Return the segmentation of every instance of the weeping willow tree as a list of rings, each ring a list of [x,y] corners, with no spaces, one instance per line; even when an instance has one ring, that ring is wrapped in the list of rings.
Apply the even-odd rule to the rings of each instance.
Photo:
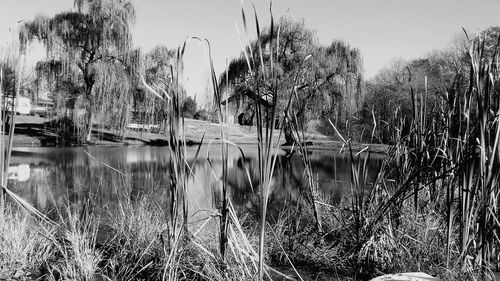
[[[20,40],[25,50],[26,45],[35,40],[43,42],[47,51],[46,61],[38,64],[39,73],[44,73],[46,77],[52,77],[59,89],[63,85],[70,85],[72,90],[65,93],[65,99],[71,101],[63,104],[79,107],[83,110],[84,114],[78,114],[79,111],[73,110],[72,118],[81,129],[80,139],[83,143],[90,141],[93,121],[98,113],[111,112],[115,117],[120,116],[119,120],[114,120],[122,128],[126,125],[129,109],[132,99],[132,92],[133,86],[136,81],[134,77],[139,65],[140,60],[139,51],[131,51],[131,25],[135,19],[135,10],[130,0],[74,0],[75,10],[60,13],[52,17],[38,16],[32,21],[24,23],[20,31]]]
[[[316,56],[326,65],[321,69],[327,69],[326,78],[335,80],[332,84],[333,88],[338,88],[337,102],[334,104],[335,108],[334,112],[337,116],[336,121],[346,121],[354,113],[358,111],[362,108],[363,98],[362,86],[363,80],[363,66],[361,53],[358,48],[353,48],[348,44],[340,40],[335,40],[327,47],[321,47],[319,51],[321,55]],[[328,111],[322,113],[329,113]]]
[[[144,77],[146,83],[155,89],[159,92],[170,92],[172,85],[172,70],[171,66],[175,64],[176,56],[176,51],[163,46],[158,46],[142,56]],[[141,123],[155,124],[159,124],[161,132],[166,130],[166,122],[168,115],[167,108],[162,100],[155,96],[148,93],[144,87],[138,87],[134,94],[134,118]],[[182,88],[179,91],[184,92]]]
[[[362,102],[361,87],[363,79],[361,54],[358,49],[352,48],[344,42],[339,40],[333,41],[329,47],[320,45],[314,31],[308,28],[303,20],[295,20],[288,17],[282,17],[276,27],[265,29],[259,39],[249,44],[250,48],[247,53],[255,58],[250,62],[257,62],[251,68],[257,70],[267,72],[272,70],[261,70],[262,66],[268,67],[272,66],[278,82],[277,112],[284,114],[301,129],[311,120],[321,117],[334,111],[339,117],[344,117],[361,108]],[[222,88],[234,92],[228,94],[243,94],[250,96],[257,92],[264,92],[271,86],[264,83],[257,83],[261,89],[252,89],[256,84],[249,83],[250,72],[243,52],[239,57],[232,60],[229,64],[227,70],[220,78]],[[284,131],[287,144],[297,141],[286,121]],[[291,106],[287,107],[290,92],[286,90],[293,86],[296,90]],[[271,54],[268,50],[274,50],[277,60],[270,63]],[[264,46],[262,52],[265,63],[261,63],[259,46]],[[273,38],[271,34],[278,35],[279,39]]]

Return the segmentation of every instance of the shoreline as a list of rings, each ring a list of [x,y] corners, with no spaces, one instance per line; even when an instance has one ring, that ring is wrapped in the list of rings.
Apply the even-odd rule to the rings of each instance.
[[[111,147],[118,146],[169,146],[165,136],[164,138],[151,139],[151,138],[141,140],[139,139],[127,139],[123,141],[95,140],[93,143],[82,145],[76,145],[72,146],[53,144],[47,145],[35,137],[28,135],[14,135],[13,147],[55,147],[53,148],[62,147],[66,148],[69,147],[79,147],[94,146],[98,147],[107,146]],[[342,142],[332,140],[326,141],[322,140],[318,141],[308,139],[306,142],[308,142],[307,149],[313,151],[340,151],[341,149],[346,150],[346,147],[342,148],[343,146]],[[351,149],[352,148],[354,152],[359,152],[369,146],[371,153],[382,154],[386,153],[390,145],[380,144],[352,143]],[[237,145],[257,145],[257,142],[232,142]],[[186,140],[187,146],[196,146],[201,143],[190,140]],[[293,149],[291,145],[281,144],[280,149],[287,150]],[[201,144],[206,145],[210,143],[210,141],[204,140]],[[5,140],[9,138],[8,134],[3,136]]]
[[[57,134],[47,124],[50,119],[28,116],[17,116],[16,121],[16,128],[13,141],[13,147],[78,147],[78,145],[62,145],[60,139],[61,137]],[[168,146],[168,137],[163,135],[145,132],[140,132],[128,130],[123,140],[120,140],[120,136],[113,131],[97,128],[93,128],[93,143],[80,146],[140,146],[144,145],[157,146]],[[199,145],[201,139],[203,146],[220,138],[220,124],[190,119],[185,119],[184,124],[185,128],[184,132],[187,146],[194,146]],[[255,126],[242,126],[235,124],[223,124],[228,138],[233,143],[239,145],[257,145],[256,130]],[[313,151],[328,150],[335,150],[340,151],[344,144],[340,141],[334,140],[333,137],[324,135],[317,133],[306,133],[306,141],[308,149]],[[357,152],[369,147],[372,153],[383,154],[387,152],[389,145],[381,144],[370,144],[353,142],[351,148]],[[292,149],[292,146],[284,144],[284,138],[280,138],[281,149],[288,150]],[[3,135],[4,141],[8,141],[9,135]],[[279,140],[275,135],[275,142]]]

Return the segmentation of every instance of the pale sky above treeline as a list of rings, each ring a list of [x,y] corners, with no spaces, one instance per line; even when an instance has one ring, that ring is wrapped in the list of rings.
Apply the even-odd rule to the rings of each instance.
[[[286,15],[296,18],[303,18],[308,26],[316,32],[321,44],[327,45],[334,39],[342,39],[351,45],[360,49],[363,56],[365,75],[369,79],[395,58],[410,59],[421,57],[432,51],[449,47],[454,37],[462,31],[462,27],[471,33],[476,33],[491,26],[500,25],[500,0],[494,0],[336,0],[275,0],[272,4],[273,13],[275,18]],[[239,55],[241,48],[235,26],[236,23],[242,31],[241,8],[241,0],[135,0],[136,14],[133,36],[135,46],[147,51],[159,44],[176,49],[189,35],[208,39],[211,43],[216,71],[222,72],[226,61]],[[5,45],[11,38],[9,28],[14,28],[20,20],[31,20],[37,14],[44,14],[50,16],[62,11],[73,9],[73,0],[0,0],[0,38]],[[188,46],[185,57],[185,70],[186,88],[189,95],[197,94],[199,101],[206,88],[208,68],[204,49],[195,42]],[[252,3],[255,5],[261,26],[268,26],[270,21],[268,0],[243,1],[247,14],[247,19],[253,28],[253,16]],[[35,47],[32,51],[32,57],[42,57],[44,52]],[[256,38],[252,27],[250,39]]]

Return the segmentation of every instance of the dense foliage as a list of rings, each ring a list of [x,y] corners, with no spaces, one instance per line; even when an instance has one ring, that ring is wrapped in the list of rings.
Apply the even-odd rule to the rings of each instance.
[[[359,136],[358,140],[386,143],[394,143],[395,136],[390,133],[391,129],[398,124],[394,121],[405,118],[405,126],[403,130],[407,132],[411,118],[415,119],[416,114],[421,111],[428,118],[439,115],[444,100],[452,99],[457,93],[457,87],[466,88],[470,80],[470,70],[472,61],[468,53],[472,43],[484,45],[484,56],[492,56],[500,33],[500,28],[492,27],[471,39],[471,41],[466,40],[459,45],[444,51],[434,51],[421,58],[408,61],[395,60],[387,67],[383,69],[373,78],[366,82],[363,109],[360,113],[360,119],[354,124],[368,131],[364,137]],[[421,98],[420,102],[415,102],[415,97]]]
[[[277,103],[276,109],[280,116],[287,114],[292,124],[286,123],[285,126],[292,126],[293,122],[300,128],[304,128],[305,124],[310,120],[335,114],[335,121],[343,122],[349,115],[361,109],[362,99],[361,87],[363,79],[362,72],[362,61],[360,51],[341,41],[335,40],[328,46],[320,45],[314,31],[308,28],[303,21],[285,17],[280,19],[279,23],[264,30],[260,37],[250,43],[248,53],[252,58],[253,65],[248,65],[244,52],[228,64],[227,74],[221,76],[221,86],[226,89],[227,96],[245,94],[257,103]],[[276,101],[271,101],[267,95],[273,85],[267,83],[264,77],[272,72],[278,87]],[[260,84],[250,80],[251,71],[263,73]],[[295,142],[294,138],[291,134],[291,130],[285,129],[287,142]],[[291,107],[285,112],[291,94],[295,95],[291,102]],[[289,89],[296,85],[293,94]],[[230,84],[226,85],[226,75]],[[271,54],[271,50],[276,53]]]
[[[181,115],[186,118],[194,118],[195,115],[197,111],[197,104],[195,100],[192,97],[188,96],[183,102],[181,108]]]
[[[70,109],[74,110],[72,118],[80,121],[81,129],[81,142],[90,141],[93,119],[96,114],[109,111],[114,112],[122,112],[123,119],[115,120],[121,128],[125,125],[131,102],[132,83],[139,60],[136,52],[131,51],[131,26],[135,16],[134,8],[131,1],[119,0],[75,0],[76,11],[62,12],[50,18],[43,16],[38,16],[32,21],[24,23],[20,32],[20,39],[23,46],[34,40],[43,42],[47,50],[47,61],[40,62],[37,67],[39,71],[56,83],[53,89],[59,90],[62,84],[68,86],[63,92],[63,100],[68,101],[60,104],[70,105]],[[80,108],[84,114],[78,113]]]

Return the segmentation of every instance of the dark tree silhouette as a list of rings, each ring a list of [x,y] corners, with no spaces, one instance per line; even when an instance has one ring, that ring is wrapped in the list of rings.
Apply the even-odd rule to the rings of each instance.
[[[330,46],[321,46],[313,30],[307,28],[303,20],[296,20],[286,17],[280,19],[278,26],[272,32],[269,27],[263,31],[260,41],[263,47],[264,64],[260,64],[259,46],[259,41],[251,42],[251,53],[254,57],[252,61],[259,62],[251,66],[256,71],[264,65],[269,66],[270,55],[269,50],[275,50],[278,58],[273,65],[278,81],[277,112],[286,114],[289,120],[284,123],[284,131],[287,142],[294,142],[293,130],[289,126],[296,123],[301,130],[308,120],[321,117],[327,113],[336,112],[340,118],[346,118],[352,112],[361,108],[362,102],[362,62],[360,52],[342,41],[336,40],[332,42]],[[256,92],[266,92],[267,85],[263,82],[258,84],[263,88],[259,90],[251,88],[257,83],[251,83],[249,79],[250,75],[246,59],[242,53],[238,58],[232,60],[227,68],[228,86],[226,82],[225,72],[220,79],[222,88],[235,90],[235,94],[255,95]],[[285,113],[290,93],[288,89],[296,86],[297,92],[289,110]],[[279,40],[272,38],[272,34],[277,35],[279,27]],[[260,99],[256,97],[252,99],[256,102]],[[263,103],[270,102],[264,98]]]

